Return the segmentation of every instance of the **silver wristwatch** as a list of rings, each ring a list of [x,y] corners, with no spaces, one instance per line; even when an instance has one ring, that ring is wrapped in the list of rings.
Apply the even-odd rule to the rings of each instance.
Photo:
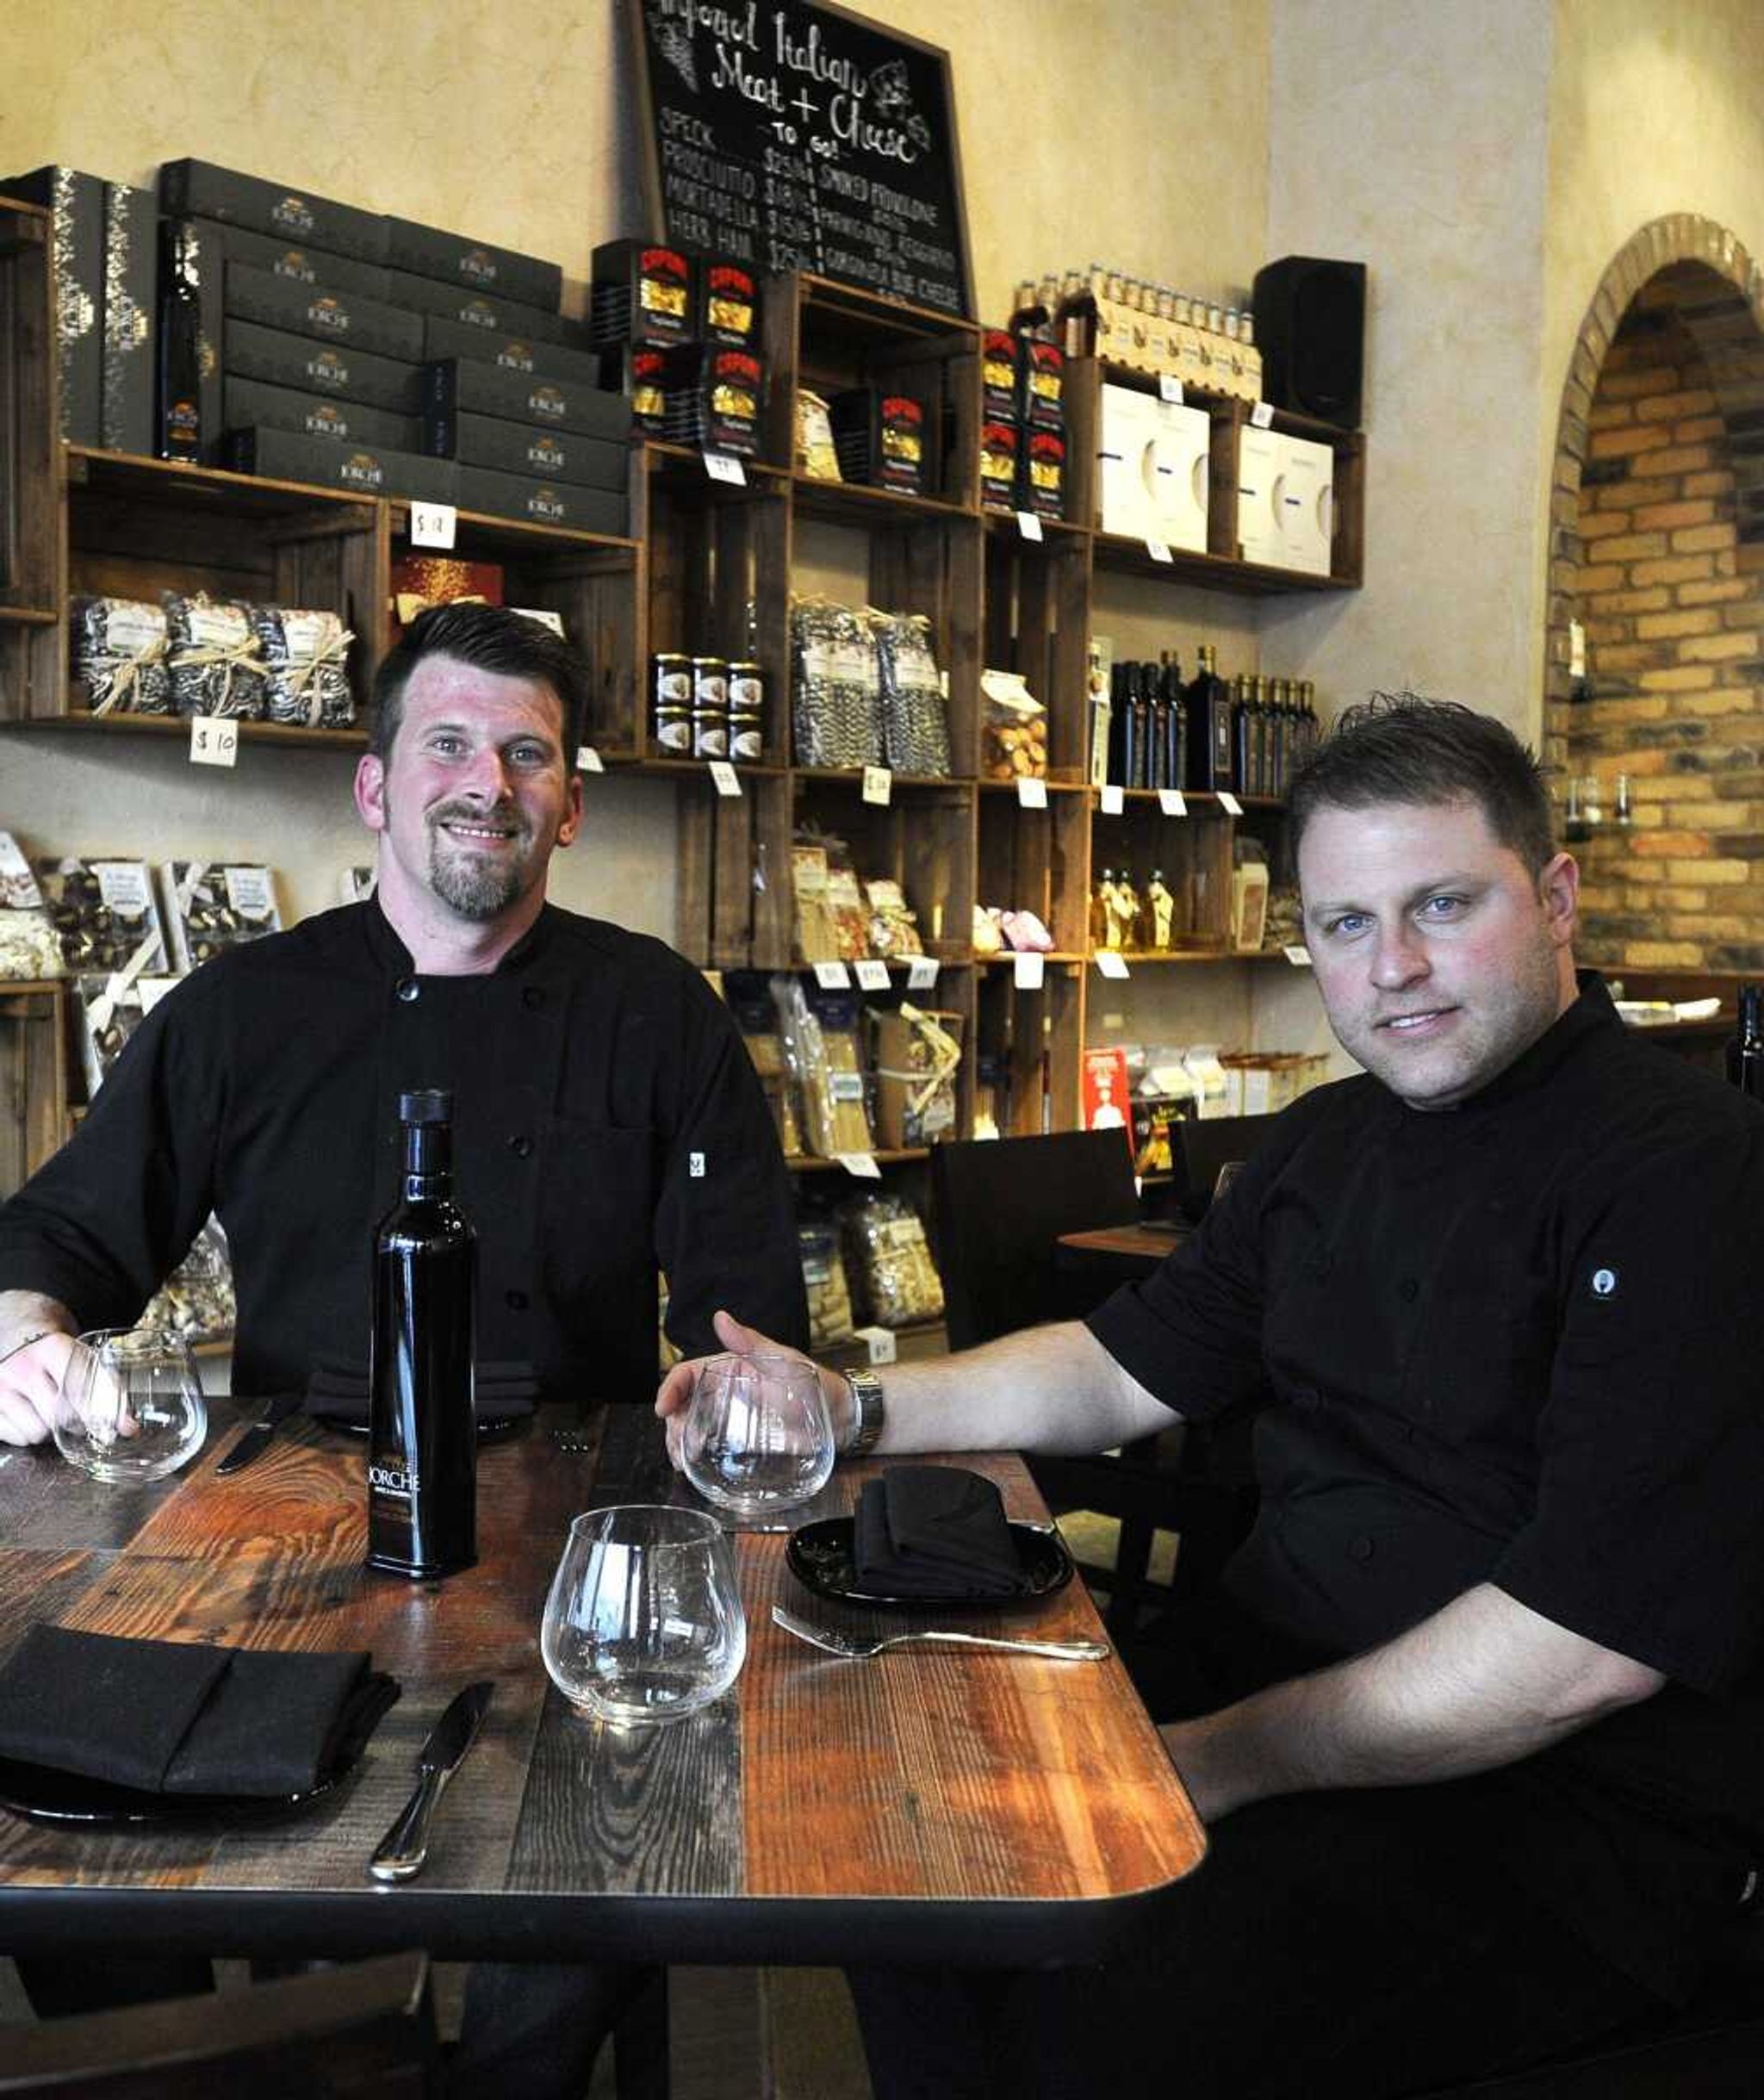
[[[885,1413],[881,1382],[872,1371],[860,1370],[844,1373],[853,1399],[855,1426],[853,1433],[844,1445],[842,1456],[850,1458],[865,1457],[874,1448],[883,1432]]]

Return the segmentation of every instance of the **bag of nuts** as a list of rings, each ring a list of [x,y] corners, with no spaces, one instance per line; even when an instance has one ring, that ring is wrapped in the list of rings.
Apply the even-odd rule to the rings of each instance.
[[[983,699],[983,772],[987,779],[1008,782],[1019,778],[1046,778],[1047,769],[1047,710],[1031,695],[1021,674],[986,668],[980,675]]]

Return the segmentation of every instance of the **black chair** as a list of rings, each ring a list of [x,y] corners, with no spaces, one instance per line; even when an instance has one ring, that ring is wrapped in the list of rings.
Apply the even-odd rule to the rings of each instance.
[[[440,2051],[435,2029],[426,1956],[407,1953],[252,1985],[242,1991],[171,2000],[0,2029],[0,2097],[80,2095],[84,2100],[426,2100],[439,2091]]]
[[[1054,1245],[1062,1233],[1136,1221],[1139,1203],[1127,1147],[1120,1132],[1102,1131],[991,1141],[947,1142],[932,1148],[934,1214],[950,1346],[960,1350],[1052,1319],[1080,1318],[1107,1292],[1060,1271]],[[1054,1512],[1084,1509],[1117,1518],[1121,1531],[1114,1569],[1084,1566],[1085,1577],[1108,1591],[1107,1623],[1118,1637],[1132,1633],[1143,1604],[1200,1588],[1245,1532],[1254,1504],[1192,1477],[1193,1458],[1182,1430],[1135,1440],[1115,1456],[1033,1456],[1029,1468]],[[1149,1559],[1155,1531],[1174,1529],[1181,1538],[1175,1582],[1166,1590],[1149,1579]]]

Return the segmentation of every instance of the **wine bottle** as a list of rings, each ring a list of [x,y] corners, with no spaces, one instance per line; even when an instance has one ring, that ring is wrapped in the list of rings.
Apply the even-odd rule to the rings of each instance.
[[[1159,681],[1168,706],[1165,771],[1166,786],[1179,790],[1186,786],[1188,776],[1185,700],[1178,652],[1171,651]]]
[[[1130,786],[1132,727],[1127,697],[1126,660],[1118,660],[1111,665],[1110,680],[1109,746],[1107,774],[1108,782],[1124,787]]]
[[[1729,1079],[1747,1094],[1764,1101],[1764,985],[1751,983],[1742,985],[1738,996],[1738,1013],[1736,1034],[1729,1044],[1727,1061]]]
[[[1147,701],[1147,758],[1145,786],[1154,790],[1182,785],[1168,777],[1167,771],[1169,747],[1169,704],[1165,693],[1160,666],[1146,662],[1141,666],[1141,685]]]
[[[201,408],[201,304],[199,285],[199,235],[189,221],[167,220],[162,235],[162,276],[158,314],[156,429],[158,457],[196,463],[200,459],[204,438],[219,433],[202,432]]]
[[[1198,792],[1214,792],[1233,786],[1230,692],[1217,673],[1214,647],[1202,643],[1198,650],[1199,668],[1187,690],[1186,706],[1189,730],[1189,785]]]
[[[372,1349],[370,1386],[369,1566],[419,1579],[433,1579],[475,1563],[475,1426],[474,1400],[475,1235],[453,1200],[451,1164],[452,1095],[440,1089],[401,1094],[404,1169],[401,1197],[377,1227],[374,1246]]]
[[[1246,674],[1239,674],[1232,681],[1233,756],[1235,776],[1240,792],[1249,793],[1259,792],[1255,784],[1255,720],[1252,711],[1251,680]]]

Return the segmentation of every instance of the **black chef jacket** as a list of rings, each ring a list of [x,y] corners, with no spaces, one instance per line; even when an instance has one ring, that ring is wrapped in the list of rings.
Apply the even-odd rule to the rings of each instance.
[[[1224,1580],[1239,1603],[1322,1656],[1342,1657],[1393,1637],[1475,1583],[1489,1581],[1550,1620],[1661,1671],[1673,1681],[1659,1694],[1465,1792],[1515,1873],[1630,1973],[1670,1993],[1689,1974],[1685,1929],[1720,1874],[1764,1843],[1764,1734],[1759,1699],[1764,1612],[1764,1370],[1755,1231],[1764,1210],[1764,1109],[1624,1028],[1599,980],[1587,976],[1578,1000],[1515,1065],[1456,1109],[1415,1111],[1370,1076],[1315,1090],[1287,1113],[1191,1242],[1091,1316],[1091,1331],[1139,1382],[1185,1417],[1203,1421],[1237,1401],[1266,1401],[1254,1429],[1261,1513]]]
[[[0,1287],[40,1290],[70,1306],[85,1327],[133,1320],[213,1208],[229,1235],[238,1298],[235,1390],[262,1394],[304,1387],[314,1358],[367,1364],[372,1228],[397,1196],[401,1159],[398,1094],[421,1086],[454,1090],[456,1196],[479,1233],[479,1357],[531,1363],[550,1398],[637,1400],[652,1395],[657,1375],[658,1265],[669,1278],[668,1333],[688,1353],[715,1349],[710,1314],[725,1305],[780,1339],[806,1345],[806,1314],[786,1171],[764,1098],[736,1027],[699,975],[660,941],[547,905],[528,935],[486,976],[422,976],[376,903],[338,909],[211,960],[157,1006],[127,1047],[73,1140],[0,1211]]]

